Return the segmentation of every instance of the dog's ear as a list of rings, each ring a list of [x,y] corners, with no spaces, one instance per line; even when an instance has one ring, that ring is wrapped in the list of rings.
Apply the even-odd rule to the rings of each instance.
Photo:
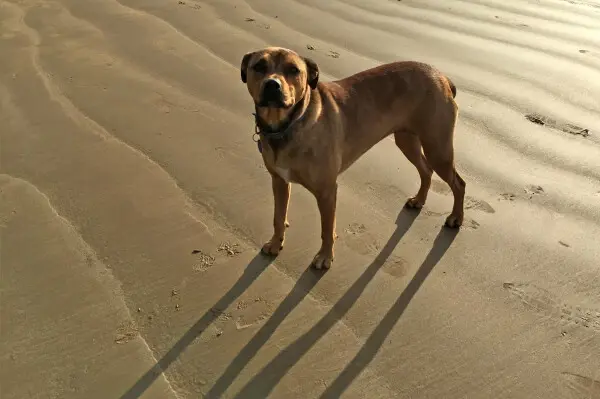
[[[247,72],[248,64],[252,55],[255,53],[251,52],[245,54],[242,59],[241,64],[240,70],[241,74],[241,79],[243,83],[247,83]]]
[[[307,67],[307,81],[312,90],[316,89],[319,78],[319,70],[318,66],[315,61],[309,58],[304,58],[305,63]]]

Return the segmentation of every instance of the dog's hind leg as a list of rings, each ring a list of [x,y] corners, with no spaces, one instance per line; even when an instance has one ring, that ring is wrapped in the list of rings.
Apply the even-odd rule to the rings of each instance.
[[[416,168],[419,174],[421,182],[418,192],[414,197],[408,199],[406,203],[406,207],[419,209],[423,207],[426,201],[428,192],[431,184],[431,178],[433,171],[422,152],[422,147],[419,137],[411,132],[407,131],[399,131],[394,134],[396,144],[407,158]]]
[[[457,228],[462,225],[464,216],[464,202],[466,183],[456,170],[454,163],[454,152],[452,142],[452,132],[437,137],[445,137],[447,141],[432,143],[423,142],[423,148],[425,156],[435,172],[448,184],[452,191],[454,199],[453,210],[446,220],[446,226],[453,228]]]
[[[446,226],[453,228],[457,228],[462,225],[464,216],[464,202],[466,183],[458,173],[456,170],[453,162],[445,161],[432,163],[433,167],[435,171],[451,188],[454,198],[453,210],[446,220]]]

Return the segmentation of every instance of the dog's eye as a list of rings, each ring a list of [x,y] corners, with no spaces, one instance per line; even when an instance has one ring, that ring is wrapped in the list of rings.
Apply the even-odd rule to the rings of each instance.
[[[267,67],[265,63],[263,62],[258,62],[253,66],[253,70],[258,73],[265,73],[267,69]]]
[[[291,75],[297,75],[300,71],[296,66],[292,65],[291,65],[286,68],[286,72]]]

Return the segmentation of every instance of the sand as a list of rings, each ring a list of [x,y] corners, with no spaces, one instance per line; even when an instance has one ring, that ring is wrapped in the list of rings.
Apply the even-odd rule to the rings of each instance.
[[[593,0],[399,0],[277,0],[91,0],[3,0],[0,4],[0,146],[1,303],[0,382],[2,399],[41,398],[531,398],[600,398],[600,26],[600,2]],[[386,61],[413,59],[432,63],[456,82],[461,113],[456,132],[456,163],[467,183],[466,225],[456,234],[441,228],[453,200],[447,187],[437,178],[425,209],[419,215],[401,209],[406,198],[418,189],[418,174],[389,139],[378,144],[340,178],[336,262],[327,274],[307,268],[319,245],[319,217],[313,197],[300,187],[293,186],[287,247],[275,261],[262,257],[257,251],[271,233],[272,207],[270,180],[252,138],[252,104],[238,73],[243,53],[268,45],[288,46],[318,61],[324,80],[339,78]]]

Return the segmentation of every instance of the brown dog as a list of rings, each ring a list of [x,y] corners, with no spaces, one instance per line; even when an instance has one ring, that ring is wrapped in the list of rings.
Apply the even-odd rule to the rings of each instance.
[[[337,177],[356,161],[361,155],[390,134],[394,134],[396,144],[418,171],[421,181],[419,192],[405,203],[409,208],[421,208],[425,203],[434,170],[450,187],[454,197],[453,209],[446,221],[448,227],[459,227],[463,220],[463,207],[466,184],[456,171],[454,165],[453,135],[458,109],[454,99],[457,90],[448,78],[429,65],[415,62],[398,62],[382,65],[334,82],[319,82],[319,69],[315,62],[288,49],[271,47],[243,55],[241,66],[241,77],[255,103],[256,129],[264,162],[271,176],[274,199],[274,234],[262,249],[265,254],[277,255],[283,247],[291,183],[298,183],[310,191],[316,198],[321,217],[322,246],[311,264],[318,269],[330,267],[334,254]]]

